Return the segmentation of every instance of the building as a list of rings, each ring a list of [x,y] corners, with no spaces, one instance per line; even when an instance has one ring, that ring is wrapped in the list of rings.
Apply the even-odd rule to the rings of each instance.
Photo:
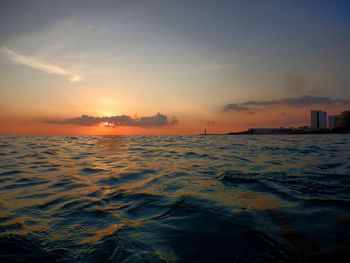
[[[350,111],[343,111],[340,115],[336,127],[337,130],[346,131],[350,131]]]
[[[321,129],[327,129],[327,112],[319,110],[312,110],[311,113],[311,126],[314,130]]]
[[[338,115],[329,115],[328,120],[328,128],[331,130],[335,129],[337,125],[337,124],[339,121],[340,116]]]

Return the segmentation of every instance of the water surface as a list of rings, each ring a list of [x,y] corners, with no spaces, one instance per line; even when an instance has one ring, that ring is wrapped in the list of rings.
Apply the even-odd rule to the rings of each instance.
[[[342,256],[349,257],[350,235],[350,135],[326,135],[200,136],[60,136],[42,137],[38,136],[0,137],[0,262],[21,262],[235,262],[336,262]]]

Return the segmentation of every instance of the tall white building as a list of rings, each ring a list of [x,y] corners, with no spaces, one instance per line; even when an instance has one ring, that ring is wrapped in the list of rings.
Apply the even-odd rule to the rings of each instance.
[[[312,110],[311,113],[311,127],[314,129],[327,129],[327,112],[319,110]]]
[[[328,120],[328,127],[329,129],[333,129],[336,128],[340,116],[338,115],[329,115]]]

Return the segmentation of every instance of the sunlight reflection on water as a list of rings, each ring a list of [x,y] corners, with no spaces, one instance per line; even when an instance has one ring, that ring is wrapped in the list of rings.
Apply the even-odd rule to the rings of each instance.
[[[349,247],[350,227],[350,166],[348,161],[350,157],[349,135],[292,136],[69,136],[35,137],[28,136],[0,137],[0,259],[14,259],[17,255],[14,250],[22,251],[23,261],[41,260],[50,261],[94,262],[98,261],[202,262],[225,261],[247,262],[256,261],[271,262],[304,260],[308,262],[322,258],[335,260]]]

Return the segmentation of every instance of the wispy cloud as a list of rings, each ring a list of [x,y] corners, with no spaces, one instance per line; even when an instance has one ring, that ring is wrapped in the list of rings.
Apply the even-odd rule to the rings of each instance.
[[[255,107],[259,107],[260,110],[263,107],[276,105],[296,107],[311,106],[324,104],[329,105],[345,105],[350,103],[350,99],[334,99],[329,97],[325,97],[313,96],[306,95],[306,96],[297,97],[293,98],[285,98],[277,100],[257,101],[248,101],[238,104],[233,104],[235,103],[225,105],[223,109],[225,111],[231,111],[251,113],[254,112]]]
[[[168,116],[158,113],[153,116],[147,116],[139,118],[133,118],[127,115],[114,116],[106,117],[97,117],[85,115],[78,117],[67,119],[61,120],[53,119],[44,121],[45,123],[52,124],[69,124],[85,126],[95,126],[101,123],[107,123],[106,127],[129,126],[149,127],[152,126],[160,126],[173,125],[178,123],[177,117],[173,116],[171,120],[168,120]]]
[[[47,63],[35,57],[31,56],[27,56],[17,53],[10,49],[6,47],[1,47],[0,49],[1,53],[5,54],[6,55],[13,61],[17,63],[31,67],[47,73],[54,74],[63,75],[69,77],[70,81],[74,82],[75,81],[79,81],[81,77],[77,74],[76,74],[69,70],[60,66]]]

